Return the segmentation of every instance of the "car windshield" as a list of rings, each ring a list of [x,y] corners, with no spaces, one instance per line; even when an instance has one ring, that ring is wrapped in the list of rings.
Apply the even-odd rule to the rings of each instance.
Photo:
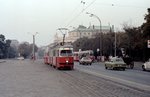
[[[72,50],[61,50],[60,53],[61,56],[72,56]]]
[[[117,58],[116,61],[124,61],[120,58]]]
[[[124,60],[121,58],[112,58],[111,61],[116,62],[122,62]]]
[[[87,57],[84,57],[81,59],[85,60],[89,60],[91,58]]]

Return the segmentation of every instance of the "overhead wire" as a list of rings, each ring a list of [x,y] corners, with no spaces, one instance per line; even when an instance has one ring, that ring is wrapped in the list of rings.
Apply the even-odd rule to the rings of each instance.
[[[83,12],[93,4],[96,0],[93,0],[89,5],[78,14],[65,26],[67,27],[80,16]]]
[[[113,4],[113,6],[120,7],[124,7],[137,8],[148,8],[146,7],[141,6],[129,5],[123,5],[117,4]]]
[[[117,4],[113,3],[106,3],[102,2],[98,2],[94,4],[105,6],[109,6],[122,7],[126,7],[139,8],[147,8],[149,7],[142,6],[130,5]]]
[[[69,16],[64,20],[63,24],[66,20],[67,22],[71,16],[70,15],[74,15],[72,14],[79,8],[80,4],[79,4],[70,12]]]
[[[130,5],[132,6],[128,5],[123,5],[110,3],[106,3],[100,2],[102,3],[96,3],[94,2],[97,0],[92,0],[94,1],[90,2],[89,6],[88,4],[85,8],[83,8],[81,12],[80,12],[74,17],[70,20],[66,26],[67,27],[78,18],[81,14],[93,4],[95,4],[93,3],[97,4],[101,4],[103,6],[109,6],[122,7],[127,7],[140,8],[145,8],[147,7],[137,6],[132,5],[134,6]],[[85,4],[85,2],[82,1],[80,2]],[[76,7],[75,11],[77,9]],[[74,13],[74,11],[71,12]],[[87,2],[86,1],[86,3],[87,3]]]

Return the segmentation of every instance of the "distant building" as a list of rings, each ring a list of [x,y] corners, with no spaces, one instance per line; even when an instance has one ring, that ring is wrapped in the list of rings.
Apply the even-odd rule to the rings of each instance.
[[[17,49],[19,45],[19,41],[17,40],[11,40],[11,44],[9,45],[12,47],[16,47]]]
[[[86,37],[91,38],[95,38],[96,35],[100,33],[100,26],[96,26],[92,25],[94,26],[89,26],[88,28],[82,25],[79,25],[79,27],[73,30],[68,32],[68,36],[65,37],[65,42],[72,42],[72,43],[78,39],[81,38]],[[110,32],[110,26],[102,26],[101,29],[102,33],[106,33]],[[62,42],[63,38],[62,37],[58,37],[57,32],[55,36],[54,42]]]

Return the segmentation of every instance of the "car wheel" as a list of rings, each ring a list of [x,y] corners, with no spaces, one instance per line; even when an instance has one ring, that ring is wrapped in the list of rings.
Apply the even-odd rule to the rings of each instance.
[[[142,67],[143,71],[146,71],[145,66],[143,64]]]
[[[130,69],[133,69],[134,67],[134,65],[132,64],[130,64]]]
[[[122,68],[123,71],[125,71],[125,68]]]
[[[108,68],[105,64],[105,69],[109,69]]]
[[[114,70],[115,70],[119,69],[116,67],[111,68]]]

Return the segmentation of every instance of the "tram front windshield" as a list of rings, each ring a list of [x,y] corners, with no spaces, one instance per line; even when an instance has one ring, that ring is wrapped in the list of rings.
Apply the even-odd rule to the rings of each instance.
[[[61,50],[60,52],[60,56],[72,56],[72,50]]]

